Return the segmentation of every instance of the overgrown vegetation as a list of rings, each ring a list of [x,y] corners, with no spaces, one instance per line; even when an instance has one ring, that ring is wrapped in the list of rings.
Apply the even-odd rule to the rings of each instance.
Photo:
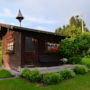
[[[90,32],[85,32],[87,33],[82,33],[81,35],[76,38],[68,38],[64,40],[61,41],[61,43],[60,52],[61,52],[63,57],[66,58],[68,58],[68,63],[74,64],[78,64],[79,63],[80,64],[81,63],[81,59],[85,56],[90,55]]]
[[[54,32],[70,36],[71,37],[61,41],[60,46],[60,50],[59,50],[62,54],[63,58],[67,58],[68,59],[68,63],[73,64],[80,64],[83,57],[88,56],[86,55],[90,55],[90,33],[86,26],[85,22],[80,18],[80,16],[79,15],[75,16],[72,16],[69,21],[69,24],[65,26],[62,27],[64,28],[61,27],[55,30],[57,31]],[[82,25],[82,20],[83,22],[83,23]]]
[[[69,21],[69,24],[65,26],[64,24],[64,26],[57,29],[54,31],[57,33],[63,34],[71,37],[77,37],[82,33],[82,20],[79,15],[75,16],[72,16]],[[88,32],[89,31],[86,26],[85,22],[83,20],[83,27],[84,31],[83,29],[84,32]]]

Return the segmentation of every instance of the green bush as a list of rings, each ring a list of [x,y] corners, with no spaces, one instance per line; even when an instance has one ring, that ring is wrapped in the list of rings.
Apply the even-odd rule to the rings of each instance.
[[[90,56],[84,56],[86,57],[82,58],[82,62],[81,60],[82,64],[86,65],[90,70]]]
[[[40,81],[41,77],[39,70],[35,69],[31,70],[28,68],[24,68],[21,73],[21,76],[33,82],[36,82]]]
[[[0,67],[2,64],[2,47],[0,45]]]
[[[81,62],[82,57],[78,55],[78,56],[69,57],[68,63],[73,64],[80,64]]]
[[[13,77],[13,75],[7,70],[0,68],[0,78],[4,78]]]
[[[88,72],[88,68],[86,66],[82,65],[76,65],[74,69],[75,73],[78,74],[84,74]]]
[[[63,57],[68,59],[70,61],[67,63],[73,64],[71,63],[80,64],[82,58],[90,53],[90,32],[87,33],[84,33],[79,36],[76,38],[68,38],[61,41],[60,46],[60,50],[59,50],[62,54]]]
[[[43,82],[46,84],[54,84],[59,83],[62,79],[61,75],[58,73],[54,72],[51,72],[43,74]]]
[[[29,76],[29,80],[31,80],[33,82],[37,82],[41,80],[41,75],[39,71],[40,70],[34,69],[32,70],[31,71]]]
[[[67,68],[65,68],[59,72],[63,79],[67,79],[75,77],[75,73],[71,70]]]
[[[21,76],[27,79],[29,79],[31,71],[29,68],[24,68],[21,73]]]

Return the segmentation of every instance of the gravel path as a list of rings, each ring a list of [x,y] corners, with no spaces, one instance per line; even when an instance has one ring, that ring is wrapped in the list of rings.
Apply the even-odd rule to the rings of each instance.
[[[73,69],[74,69],[74,65],[60,65],[62,66],[58,66],[48,67],[40,67],[30,68],[32,71],[32,69],[36,69],[40,70],[41,73],[50,72],[58,72],[62,70],[62,69],[66,67],[66,68]]]
[[[30,70],[37,69],[41,72],[39,73],[52,72],[58,72],[62,70],[62,69],[66,67],[66,68],[73,69],[74,67],[74,65],[62,65],[60,66],[47,67],[36,67],[30,68]],[[21,71],[22,71],[23,68],[21,68],[20,72],[14,71],[15,70],[10,70],[11,73],[16,76],[19,76]]]
[[[12,79],[19,78],[15,76],[15,77],[4,78],[0,78],[0,80],[5,80]]]

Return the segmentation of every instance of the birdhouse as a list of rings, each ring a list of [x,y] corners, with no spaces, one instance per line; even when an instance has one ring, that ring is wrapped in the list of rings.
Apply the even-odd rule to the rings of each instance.
[[[18,16],[15,18],[19,20],[20,24],[21,27],[21,22],[24,18],[20,10],[19,9]]]

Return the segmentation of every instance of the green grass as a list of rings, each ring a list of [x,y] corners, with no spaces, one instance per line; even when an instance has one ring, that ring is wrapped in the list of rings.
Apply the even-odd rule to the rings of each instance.
[[[2,49],[0,45],[0,65],[2,65]]]
[[[83,75],[79,75],[72,79],[63,81],[59,84],[55,85],[45,86],[43,86],[39,84],[33,84],[25,80],[19,78],[6,80],[0,80],[0,90],[90,90],[90,73]]]
[[[13,75],[8,71],[4,69],[0,68],[0,78],[4,78],[13,77]]]

